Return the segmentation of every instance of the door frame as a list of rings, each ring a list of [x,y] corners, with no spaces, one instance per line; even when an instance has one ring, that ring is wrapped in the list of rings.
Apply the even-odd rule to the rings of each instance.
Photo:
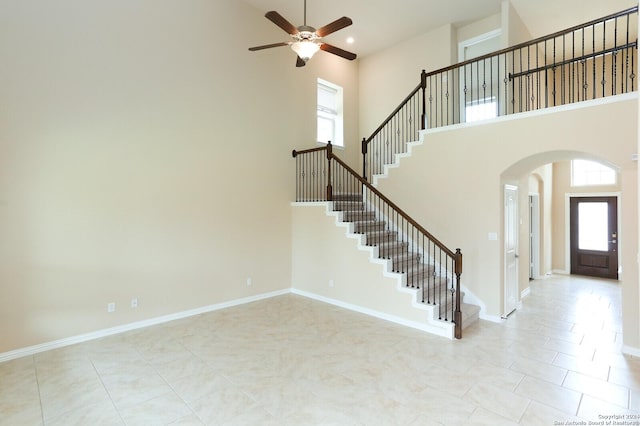
[[[503,281],[504,285],[503,292],[503,313],[502,317],[506,318],[517,309],[520,301],[519,280],[519,253],[520,243],[519,232],[520,228],[519,195],[519,186],[506,183],[503,187],[503,233],[504,231],[503,244],[504,262]],[[516,196],[515,205],[515,220],[514,224],[515,228],[514,232],[515,242],[514,266],[515,268],[515,283],[508,283],[508,271],[509,265],[507,249],[507,229],[509,222],[507,218],[507,191],[514,191]],[[514,306],[509,306],[509,296],[510,284],[515,286],[515,296],[516,298]]]
[[[618,274],[621,275],[622,244],[621,243],[624,237],[622,226],[622,219],[621,215],[622,209],[622,192],[591,192],[579,193],[565,193],[565,269],[564,273],[567,275],[571,275],[571,241],[570,232],[571,228],[570,207],[570,201],[571,197],[580,197],[584,198],[597,197],[616,197],[617,201],[618,242],[618,248],[617,252],[618,256]]]
[[[458,42],[458,62],[462,62],[466,61],[465,48],[496,38],[502,39],[502,28],[498,28],[468,39]],[[460,75],[458,77],[459,104],[460,116],[460,123],[466,123],[466,105],[464,99],[464,82]],[[504,111],[502,111],[502,103],[498,112],[498,116],[504,115]],[[498,90],[501,90],[502,85],[498,85]],[[498,80],[501,80],[499,73]]]
[[[541,242],[540,233],[541,229],[540,218],[540,198],[539,194],[529,193],[529,211],[530,215],[529,219],[530,223],[529,235],[530,253],[530,278],[535,279],[540,279],[540,240]]]

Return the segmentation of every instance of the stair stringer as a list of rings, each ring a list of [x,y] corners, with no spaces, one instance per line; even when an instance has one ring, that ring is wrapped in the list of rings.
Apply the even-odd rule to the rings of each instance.
[[[400,166],[400,163],[403,158],[407,158],[412,156],[413,147],[422,145],[424,143],[425,131],[419,131],[419,140],[406,143],[407,148],[405,152],[399,153],[394,154],[394,161],[391,163],[383,165],[383,174],[376,174],[372,176],[372,185],[377,188],[378,179],[385,179],[389,177],[389,170],[401,167]]]
[[[383,166],[384,173],[380,174],[376,174],[372,176],[372,185],[377,188],[378,186],[379,180],[389,178],[390,170],[399,168],[402,159],[411,157],[412,155],[413,148],[424,144],[425,137],[429,131],[427,130],[421,130],[419,133],[419,139],[416,141],[407,142],[406,144],[407,148],[405,152],[394,154],[394,162]],[[486,304],[465,286],[462,283],[460,287],[465,296],[463,302],[479,306],[480,308],[479,317],[482,319],[494,322],[502,322],[501,318],[486,314]],[[449,279],[453,280],[453,276],[449,274]],[[437,131],[443,131],[440,127]]]
[[[445,321],[438,319],[438,304],[429,305],[418,301],[418,295],[419,289],[405,286],[405,275],[401,273],[392,272],[392,260],[378,258],[378,247],[366,245],[366,234],[357,234],[354,232],[355,224],[352,222],[343,222],[343,211],[333,211],[333,202],[326,202],[326,212],[327,216],[334,217],[336,226],[340,228],[344,228],[346,237],[356,241],[358,250],[368,252],[370,263],[380,266],[384,277],[395,279],[396,283],[396,291],[411,295],[411,307],[425,312],[425,324],[418,324],[412,325],[403,320],[405,324],[439,336],[446,337],[450,339],[454,339],[455,324],[450,321]]]

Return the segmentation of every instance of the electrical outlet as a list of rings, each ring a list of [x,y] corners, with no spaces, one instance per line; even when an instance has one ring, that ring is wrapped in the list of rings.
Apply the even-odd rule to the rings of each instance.
[[[334,282],[331,278],[331,280],[329,280],[329,285],[330,287],[334,287]]]
[[[138,306],[138,299],[136,298],[132,298],[131,301],[131,308],[137,308]]]
[[[252,278],[248,277],[246,282],[247,284],[247,286],[252,286]]]
[[[116,308],[116,306],[114,302],[110,302],[112,303],[108,303],[107,310],[108,313],[112,313],[115,312]]]

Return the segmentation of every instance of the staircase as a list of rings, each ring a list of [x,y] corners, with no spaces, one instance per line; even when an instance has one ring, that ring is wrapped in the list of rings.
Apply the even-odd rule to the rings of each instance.
[[[386,221],[377,219],[379,213],[373,210],[368,209],[360,194],[345,194],[333,194],[333,211],[340,212],[340,221],[352,224],[350,228],[352,233],[364,235],[367,246],[375,248],[374,253],[375,258],[389,260],[390,272],[402,275],[402,285],[416,290],[416,302],[436,307],[437,319],[444,321],[452,321],[455,307],[455,300],[451,290],[454,286],[453,279],[444,272],[435,261],[412,250],[412,244],[396,232],[389,230]],[[461,305],[463,330],[479,320],[480,307],[463,301]],[[464,301],[464,291],[461,296]]]
[[[371,249],[374,259],[385,262],[389,272],[399,276],[403,289],[415,290],[416,302],[433,307],[437,319],[455,325],[455,338],[461,338],[461,330],[477,321],[480,307],[463,302],[464,294],[461,287],[462,253],[448,248],[378,190],[374,184],[392,168],[397,167],[400,159],[410,155],[412,146],[422,143],[423,130],[468,123],[467,106],[487,105],[496,107],[494,117],[521,113],[635,91],[637,71],[634,58],[638,47],[636,22],[639,8],[635,7],[540,38],[431,72],[422,71],[419,84],[415,88],[369,137],[362,140],[362,172],[358,173],[333,154],[331,144],[324,147],[292,152],[296,162],[296,202],[330,202],[331,209],[360,241]],[[556,55],[556,46],[574,46],[573,52],[567,49]]]

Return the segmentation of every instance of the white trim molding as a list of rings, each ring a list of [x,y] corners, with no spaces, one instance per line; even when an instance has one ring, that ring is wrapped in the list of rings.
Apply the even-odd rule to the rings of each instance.
[[[88,333],[22,348],[7,352],[0,353],[0,363],[14,359],[37,354],[43,352],[93,340],[125,332],[143,328],[185,318],[258,301],[288,294],[292,291],[288,288],[281,290],[271,292],[207,306],[149,319]]]

